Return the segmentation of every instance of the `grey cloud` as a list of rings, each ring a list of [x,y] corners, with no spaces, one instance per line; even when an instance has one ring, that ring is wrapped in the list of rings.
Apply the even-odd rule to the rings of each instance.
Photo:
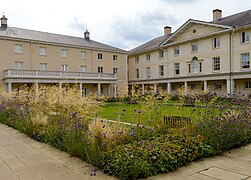
[[[76,17],[74,17],[73,21],[71,21],[68,25],[69,27],[77,32],[84,32],[87,28],[86,24],[83,22],[79,22],[78,18]]]
[[[111,45],[117,46],[121,48],[128,49],[134,48],[134,47],[139,45],[156,37],[163,35],[163,27],[167,25],[172,25],[177,23],[177,22],[176,18],[169,14],[165,13],[165,11],[160,10],[152,12],[146,12],[139,14],[138,14],[132,19],[125,19],[121,17],[114,15],[113,20],[111,26],[112,30],[111,31],[112,36],[106,38]]]

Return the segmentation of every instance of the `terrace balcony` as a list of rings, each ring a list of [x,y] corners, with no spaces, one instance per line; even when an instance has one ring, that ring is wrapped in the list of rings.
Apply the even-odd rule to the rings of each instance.
[[[8,69],[3,71],[3,80],[7,88],[7,91],[10,92],[12,91],[12,86],[15,84],[35,84],[36,88],[36,91],[38,91],[38,84],[47,84],[45,83],[54,84],[58,84],[61,89],[63,83],[70,84],[70,83],[75,84],[79,84],[81,95],[81,97],[83,92],[82,88],[84,84],[91,84],[95,86],[99,96],[103,94],[102,93],[101,87],[108,89],[107,91],[107,95],[111,95],[110,91],[110,87],[114,87],[114,97],[116,97],[117,91],[117,74],[105,73],[82,72],[53,71],[37,70]]]
[[[19,83],[26,82],[36,82],[34,81],[43,82],[55,82],[62,81],[71,83],[73,82],[80,81],[78,82],[84,81],[97,83],[98,82],[116,82],[117,78],[116,74],[104,73],[83,72],[76,72],[58,71],[54,71],[36,70],[32,70],[12,69],[8,69],[4,71],[4,72],[3,78],[7,84],[8,82],[6,81],[15,82],[21,82]]]

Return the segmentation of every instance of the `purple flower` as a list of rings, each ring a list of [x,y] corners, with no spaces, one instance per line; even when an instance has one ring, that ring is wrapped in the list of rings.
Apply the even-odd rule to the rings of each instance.
[[[127,110],[124,108],[121,110],[125,112]]]
[[[76,118],[77,112],[74,112],[70,115],[74,118]]]
[[[138,113],[141,113],[143,111],[139,110],[138,109]]]

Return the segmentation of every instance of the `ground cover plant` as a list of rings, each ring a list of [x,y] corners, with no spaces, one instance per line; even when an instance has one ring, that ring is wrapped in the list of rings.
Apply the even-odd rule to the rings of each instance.
[[[121,104],[118,106],[106,105],[101,100],[107,98],[98,98],[94,95],[89,97],[80,97],[80,93],[78,87],[69,87],[67,86],[62,89],[55,87],[41,86],[37,95],[34,89],[25,87],[11,93],[7,93],[2,89],[0,93],[0,121],[25,133],[35,139],[52,145],[86,161],[98,167],[106,173],[124,179],[136,179],[141,177],[145,177],[160,173],[173,171],[179,167],[187,164],[192,161],[205,157],[217,155],[225,151],[251,142],[251,121],[250,100],[239,94],[232,97],[220,98],[213,94],[194,95],[187,97],[183,95],[179,96],[180,103],[179,106],[167,106],[172,97],[164,93],[157,93],[147,92],[142,96],[138,94],[132,97],[123,97],[136,104],[128,104],[123,100],[116,100]],[[178,128],[172,128],[162,122],[164,114],[169,116],[176,115],[192,117],[193,123],[184,127]],[[98,117],[104,117],[106,111],[111,111],[112,117],[117,118],[115,123]]]

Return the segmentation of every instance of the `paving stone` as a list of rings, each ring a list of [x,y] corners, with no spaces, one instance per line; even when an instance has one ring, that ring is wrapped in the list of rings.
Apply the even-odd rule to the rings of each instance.
[[[13,158],[8,158],[3,161],[8,165],[8,167],[11,169],[21,166],[24,166],[24,163],[17,158],[15,157],[11,157]]]
[[[48,148],[48,150],[43,151],[43,152],[57,160],[65,159],[66,158],[70,158],[71,156],[67,153],[54,148]]]
[[[40,177],[45,178],[43,179],[49,180],[62,179],[66,177],[74,176],[79,175],[79,174],[73,171],[66,167],[59,167],[59,168],[46,171],[39,173],[38,173]]]
[[[198,173],[214,178],[219,178],[219,176],[221,180],[240,180],[245,179],[249,176],[245,175],[236,173],[222,169],[214,167],[212,167],[207,170],[205,170]]]
[[[78,169],[82,167],[88,166],[89,164],[83,161],[82,160],[75,157],[67,157],[69,158],[59,159],[58,161],[69,168],[73,170],[76,169]]]
[[[0,163],[0,173],[10,170],[10,169],[6,163],[1,160]]]
[[[38,154],[34,154],[22,156],[19,157],[21,161],[28,165],[37,164],[51,160],[52,159],[48,156],[42,153],[38,152],[36,153]]]
[[[39,161],[37,164],[29,165],[30,168],[37,173],[40,173],[46,171],[55,169],[56,170],[58,168],[63,166],[62,164],[56,161],[50,160],[48,161],[43,162],[39,163]]]
[[[3,180],[20,180],[12,171],[8,170],[7,171],[1,172],[0,173],[0,179]]]

